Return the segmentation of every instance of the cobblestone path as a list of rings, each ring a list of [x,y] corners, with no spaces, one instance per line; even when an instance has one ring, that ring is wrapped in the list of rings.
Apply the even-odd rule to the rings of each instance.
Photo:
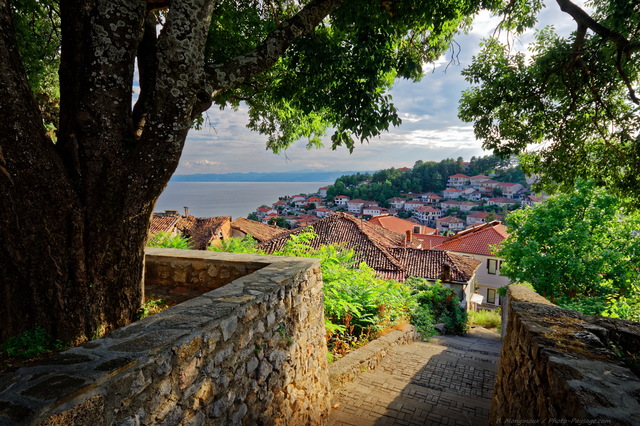
[[[495,333],[478,327],[464,337],[450,336],[433,337],[430,342],[418,342],[394,348],[374,371],[361,374],[355,381],[346,385],[334,396],[332,413],[329,424],[333,426],[344,425],[474,425],[488,425],[489,408],[501,346],[499,336]]]

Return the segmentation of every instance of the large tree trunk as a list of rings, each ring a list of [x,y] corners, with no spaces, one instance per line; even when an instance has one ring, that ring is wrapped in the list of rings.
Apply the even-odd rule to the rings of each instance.
[[[173,23],[157,40],[163,51],[144,53],[155,58],[156,69],[145,83],[147,101],[136,111],[136,119],[144,115],[144,121],[133,123],[131,97],[136,53],[145,28],[146,1],[89,1],[77,0],[61,2],[63,46],[60,75],[61,109],[58,142],[54,145],[46,135],[37,107],[27,83],[17,51],[7,3],[0,3],[0,120],[3,128],[0,138],[0,302],[0,341],[36,326],[43,327],[62,340],[77,343],[130,322],[141,305],[144,250],[150,217],[155,203],[177,165],[191,120],[198,86],[203,80],[203,51],[211,8],[211,0],[175,1],[168,18]],[[155,26],[146,25],[153,33],[146,38],[155,40]],[[146,48],[156,49],[153,41]]]

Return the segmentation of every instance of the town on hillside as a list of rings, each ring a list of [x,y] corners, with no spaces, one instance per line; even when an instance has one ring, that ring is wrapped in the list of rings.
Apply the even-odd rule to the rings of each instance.
[[[504,173],[473,174],[473,161],[465,163],[460,160],[453,162],[455,172],[441,179],[434,173],[436,179],[426,192],[394,191],[392,181],[407,188],[406,182],[415,182],[418,169],[429,172],[438,165],[419,162],[412,168],[384,170],[371,175],[363,174],[339,178],[334,185],[322,187],[312,194],[283,195],[270,206],[260,206],[246,218],[219,217],[198,219],[175,211],[154,214],[150,233],[155,234],[161,231],[189,237],[195,249],[202,249],[228,238],[251,235],[268,254],[276,251],[289,236],[311,226],[317,235],[316,244],[343,243],[362,255],[362,259],[382,277],[404,280],[407,276],[418,276],[434,281],[439,280],[457,290],[466,308],[496,309],[502,303],[496,289],[508,284],[508,279],[500,274],[501,259],[493,255],[493,248],[507,237],[506,229],[500,220],[511,210],[532,205],[545,199],[533,195],[523,175]],[[377,199],[352,198],[367,193],[376,195]],[[517,177],[518,182],[506,181],[505,176]],[[380,195],[394,195],[381,200]]]

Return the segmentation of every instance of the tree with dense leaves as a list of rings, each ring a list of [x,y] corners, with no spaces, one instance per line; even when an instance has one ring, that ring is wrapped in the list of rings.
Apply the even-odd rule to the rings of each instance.
[[[468,81],[476,85],[463,94],[458,115],[464,120],[473,121],[476,137],[483,140],[483,146],[502,156],[520,154],[525,172],[541,175],[541,184],[552,187],[558,184],[569,190],[578,177],[590,178],[623,196],[634,194],[636,201],[640,196],[640,98],[637,92],[640,84],[640,2],[633,0],[605,0],[588,3],[592,9],[587,12],[569,0],[555,0],[560,9],[575,21],[576,29],[569,37],[560,37],[549,27],[538,32],[529,58],[522,52],[512,52],[510,45],[491,39],[486,42],[482,51],[464,73]],[[513,22],[507,15],[502,27],[519,33],[535,24],[535,20]],[[540,9],[541,1],[530,2],[533,15]]]
[[[144,249],[150,219],[155,203],[178,164],[188,131],[211,104],[233,107],[244,101],[250,109],[250,127],[268,135],[268,147],[278,152],[297,139],[306,137],[311,145],[317,145],[326,128],[333,128],[332,143],[353,149],[356,140],[364,141],[401,122],[387,92],[395,78],[420,79],[423,63],[435,60],[445,51],[458,29],[467,27],[480,6],[500,7],[501,1],[475,0],[372,1],[368,0],[215,0],[0,0],[0,192],[0,340],[39,325],[61,340],[77,343],[130,322],[141,304]],[[59,119],[46,118],[33,94],[56,83],[52,70],[59,67]],[[138,69],[139,97],[132,97],[136,64]],[[55,141],[43,123],[56,125]]]
[[[640,264],[640,212],[628,213],[624,208],[624,202],[601,188],[595,188],[593,183],[580,181],[575,189],[569,193],[555,195],[535,207],[511,212],[506,218],[509,237],[502,242],[497,255],[505,260],[500,271],[513,281],[530,283],[537,292],[555,302],[561,302],[570,299],[592,297],[603,299],[608,295],[617,298],[628,295],[639,278]]]

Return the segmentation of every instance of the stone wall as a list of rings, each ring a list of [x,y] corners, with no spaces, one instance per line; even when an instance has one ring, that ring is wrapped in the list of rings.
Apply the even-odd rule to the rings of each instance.
[[[69,350],[38,364],[3,374],[0,378],[0,424],[68,425],[107,424],[128,425],[151,424],[175,425],[179,424],[248,425],[260,424],[303,425],[324,423],[329,412],[330,394],[327,370],[322,285],[318,260],[236,254],[154,249],[148,251],[150,263],[158,263],[156,271],[168,271],[161,263],[177,265],[169,274],[157,273],[165,278],[164,285],[201,286],[195,275],[208,281],[212,271],[246,270],[249,274],[239,277],[230,272],[230,283],[116,331],[102,338]],[[147,275],[147,284],[159,285],[150,281],[155,272]],[[198,273],[181,273],[188,270]]]
[[[600,424],[633,425],[640,424],[640,379],[623,360],[621,355],[637,356],[640,352],[640,324],[628,321],[583,315],[554,305],[528,288],[511,284],[505,304],[506,328],[491,409],[491,424],[521,423],[552,424]]]

